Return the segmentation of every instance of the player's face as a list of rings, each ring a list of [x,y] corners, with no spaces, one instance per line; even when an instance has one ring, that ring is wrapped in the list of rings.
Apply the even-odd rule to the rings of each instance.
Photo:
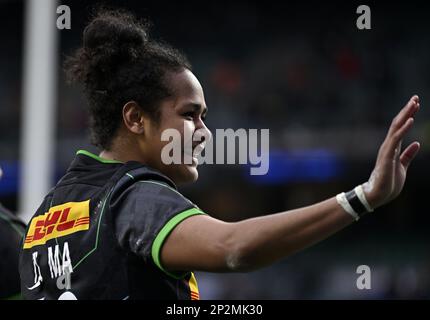
[[[184,162],[186,150],[185,145],[191,144],[193,152],[196,147],[201,149],[203,139],[193,142],[192,139],[197,130],[203,130],[210,137],[210,132],[203,121],[205,117],[207,109],[202,88],[199,82],[192,72],[187,69],[179,73],[170,74],[166,79],[173,93],[173,95],[161,103],[161,117],[158,125],[151,125],[149,134],[151,143],[152,154],[158,158],[152,157],[153,166],[169,177],[177,184],[181,184],[196,181],[198,177],[197,167],[198,163],[197,158],[188,156],[192,163],[188,164]],[[161,141],[162,133],[167,129],[174,129],[181,134],[181,164],[165,164],[161,156],[163,148],[172,141]],[[187,151],[189,155],[190,147]]]

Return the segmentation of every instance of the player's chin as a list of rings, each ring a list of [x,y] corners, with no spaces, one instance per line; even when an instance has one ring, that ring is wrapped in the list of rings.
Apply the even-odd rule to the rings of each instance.
[[[195,182],[198,178],[198,172],[197,165],[193,163],[194,164],[183,164],[179,165],[179,167],[177,171],[176,179],[175,183],[179,185],[180,184],[186,184]]]
[[[198,173],[198,169],[196,164],[192,164],[190,165],[186,165],[187,175],[187,183],[192,183],[196,181],[197,181],[199,175]]]

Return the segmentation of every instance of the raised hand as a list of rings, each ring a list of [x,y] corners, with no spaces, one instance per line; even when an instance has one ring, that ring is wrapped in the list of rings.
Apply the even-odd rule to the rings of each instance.
[[[389,202],[399,195],[405,183],[407,170],[411,162],[417,154],[420,148],[420,144],[416,141],[412,143],[402,152],[402,140],[414,124],[414,117],[420,107],[418,96],[414,95],[397,115],[392,122],[387,135],[379,150],[375,166],[368,181],[363,186],[366,197],[371,206],[375,208]]]

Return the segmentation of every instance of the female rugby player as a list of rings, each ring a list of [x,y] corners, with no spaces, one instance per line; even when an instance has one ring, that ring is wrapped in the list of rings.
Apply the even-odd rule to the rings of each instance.
[[[401,153],[402,140],[413,124],[415,115],[419,108],[419,97],[413,96],[394,119],[377,156],[375,167],[368,180],[354,189],[310,206],[233,223],[222,222],[206,214],[177,191],[176,185],[197,181],[198,176],[197,163],[165,165],[161,158],[161,151],[168,142],[160,139],[164,129],[176,129],[183,135],[202,130],[208,132],[204,122],[207,109],[202,88],[185,57],[172,47],[149,38],[146,26],[129,14],[116,11],[101,11],[91,20],[83,34],[83,45],[66,63],[68,77],[82,84],[88,99],[93,143],[101,149],[99,156],[83,150],[78,152],[66,174],[46,197],[31,221],[27,230],[20,261],[21,285],[24,297],[30,299],[199,299],[199,292],[193,270],[216,272],[240,272],[253,270],[267,265],[318,242],[347,226],[365,214],[391,201],[398,196],[404,186],[408,166],[419,150],[419,142],[413,142]]]

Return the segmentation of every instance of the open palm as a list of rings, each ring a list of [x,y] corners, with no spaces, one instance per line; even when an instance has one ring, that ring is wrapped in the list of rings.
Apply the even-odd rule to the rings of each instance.
[[[403,138],[413,125],[414,121],[414,117],[420,106],[418,96],[414,95],[393,120],[386,137],[379,150],[376,163],[368,182],[363,185],[366,196],[371,206],[374,208],[378,207],[392,200],[398,196],[402,190],[406,180],[407,170],[411,162],[418,152],[420,148],[420,144],[416,142],[411,143],[403,152],[401,151]]]

